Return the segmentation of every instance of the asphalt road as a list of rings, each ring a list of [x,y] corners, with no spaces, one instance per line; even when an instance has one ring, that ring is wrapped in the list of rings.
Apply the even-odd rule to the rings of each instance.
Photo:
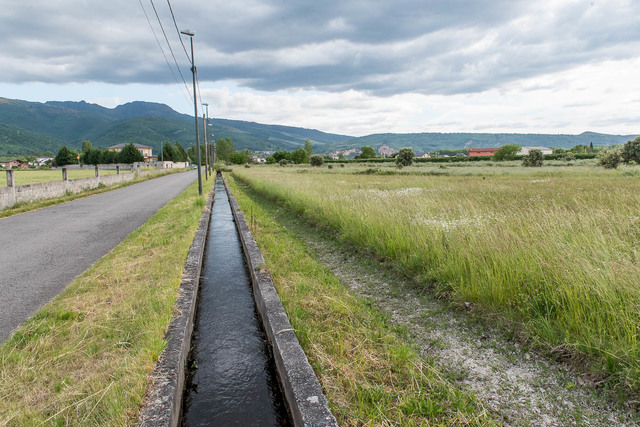
[[[117,245],[128,235],[142,225],[165,204],[180,193],[198,177],[195,170],[161,177],[119,189],[11,217],[0,219],[0,320],[0,342],[4,341],[21,324],[66,287],[71,281]]]

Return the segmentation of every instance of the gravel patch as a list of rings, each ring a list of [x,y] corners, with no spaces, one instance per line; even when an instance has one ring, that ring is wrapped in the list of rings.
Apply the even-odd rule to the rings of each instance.
[[[296,234],[304,240],[319,260],[356,293],[369,299],[377,309],[388,315],[391,321],[405,330],[413,344],[426,357],[435,361],[444,370],[452,374],[459,386],[473,391],[485,407],[505,425],[514,426],[603,426],[629,426],[640,425],[640,417],[636,409],[613,403],[585,376],[581,376],[560,363],[549,360],[520,346],[516,341],[506,338],[504,332],[484,326],[463,310],[452,310],[451,306],[397,278],[390,270],[374,262],[368,257],[346,250],[328,237],[310,231],[308,226],[290,224]]]

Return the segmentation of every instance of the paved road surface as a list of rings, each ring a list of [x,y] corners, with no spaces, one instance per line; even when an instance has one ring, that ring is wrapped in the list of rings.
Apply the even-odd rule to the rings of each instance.
[[[10,333],[67,286],[75,277],[84,271],[118,244],[129,234],[143,224],[160,208],[184,190],[197,176],[195,170],[157,178],[134,185],[35,211],[0,219],[0,320],[0,343],[9,337]]]

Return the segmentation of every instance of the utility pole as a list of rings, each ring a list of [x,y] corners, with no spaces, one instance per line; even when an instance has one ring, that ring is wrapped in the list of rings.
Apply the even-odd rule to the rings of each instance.
[[[193,39],[195,33],[187,30],[188,31],[181,31],[181,33],[190,37],[191,47],[191,69],[193,77],[193,89],[194,107],[195,129],[196,145],[197,161],[197,165],[198,185],[199,195],[202,195],[201,165],[200,152],[200,147],[198,127],[199,127],[198,122],[197,97],[196,84],[196,70],[194,58]]]
[[[211,172],[209,166],[208,146],[207,143],[207,131],[208,133],[207,124],[207,119],[208,115],[203,112],[203,130],[204,134],[205,154],[205,179],[207,176],[207,170],[210,176]],[[208,104],[209,103],[203,103],[202,105],[204,106],[208,114]]]

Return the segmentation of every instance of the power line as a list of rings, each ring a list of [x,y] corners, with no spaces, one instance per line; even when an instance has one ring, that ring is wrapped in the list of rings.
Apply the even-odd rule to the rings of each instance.
[[[176,75],[171,66],[159,40],[153,27],[146,11],[142,3],[142,0],[139,0],[140,5],[144,13],[148,23],[151,29],[155,39],[161,51],[166,63],[169,68],[172,75],[177,84],[180,85]],[[189,95],[184,97],[188,103],[191,96],[187,90],[187,95]],[[184,92],[180,92],[183,94],[184,95]]]
[[[189,62],[193,64],[193,60],[191,59],[182,39],[180,31],[177,25],[177,24],[173,10],[170,1],[171,0],[167,0],[168,5],[169,7],[176,31],[177,31],[178,37],[182,46],[186,56],[189,61]]]
[[[157,11],[153,2],[153,0],[149,0],[152,6],[155,13],[157,19],[159,23],[163,34],[168,46],[179,73],[187,90],[188,93],[190,91],[189,90],[183,75],[176,59],[172,48],[161,21]],[[193,100],[195,98],[190,98]],[[195,97],[195,93],[194,96]]]

